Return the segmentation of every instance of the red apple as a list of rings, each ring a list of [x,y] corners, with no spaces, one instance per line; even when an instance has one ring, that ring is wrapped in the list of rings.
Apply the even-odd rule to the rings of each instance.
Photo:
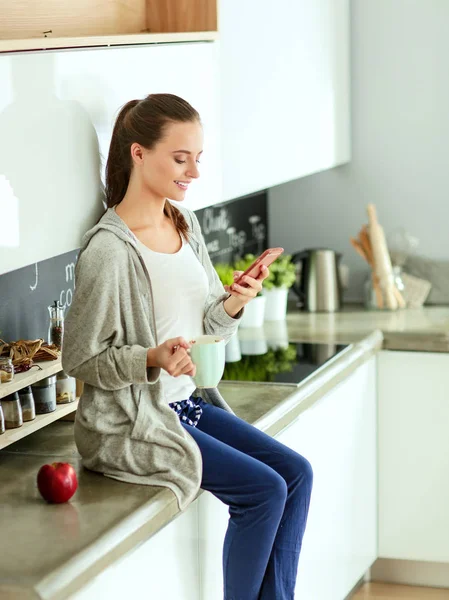
[[[67,463],[55,462],[55,463],[43,465],[40,469],[37,476],[37,484],[39,491],[44,499],[52,503],[63,503],[68,501],[73,495],[77,489],[78,484],[75,470],[71,464]]]

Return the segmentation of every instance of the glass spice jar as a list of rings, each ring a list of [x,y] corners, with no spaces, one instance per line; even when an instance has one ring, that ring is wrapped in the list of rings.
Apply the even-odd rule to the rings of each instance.
[[[377,303],[377,299],[373,285],[371,274],[367,278],[364,285],[364,304],[366,309],[373,310],[388,310],[384,290],[380,288],[381,293],[383,302],[383,309],[379,309]],[[401,267],[397,266],[393,266],[392,270],[393,272],[394,283],[399,291],[403,294],[405,287],[404,283],[402,279],[402,271]]]
[[[35,406],[33,394],[30,385],[18,391],[22,410],[23,420],[25,422],[34,420],[36,415],[35,410]]]
[[[49,376],[51,377],[44,378],[31,386],[35,404],[35,410],[36,414],[44,414],[52,412],[56,410],[56,376]]]
[[[57,374],[56,381],[56,400],[57,404],[64,404],[74,402],[76,399],[76,379],[67,375],[63,370]]]
[[[1,400],[0,402],[0,435],[4,433],[5,433],[5,426],[4,415],[1,403]]]
[[[48,334],[49,344],[55,344],[60,351],[62,349],[64,328],[64,307],[58,302],[60,301],[55,300],[53,305],[48,307],[49,312],[50,316],[50,321]]]
[[[13,380],[14,376],[14,369],[12,359],[8,357],[0,357],[0,383],[7,383]]]
[[[11,429],[21,427],[23,424],[23,418],[21,406],[19,396],[17,392],[5,397],[1,400],[4,415],[5,423],[5,429]]]

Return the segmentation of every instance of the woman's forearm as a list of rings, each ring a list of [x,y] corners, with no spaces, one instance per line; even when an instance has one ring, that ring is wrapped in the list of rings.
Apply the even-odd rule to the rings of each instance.
[[[223,304],[226,312],[229,316],[234,317],[241,311],[244,306],[243,302],[233,296],[229,296],[224,302]]]

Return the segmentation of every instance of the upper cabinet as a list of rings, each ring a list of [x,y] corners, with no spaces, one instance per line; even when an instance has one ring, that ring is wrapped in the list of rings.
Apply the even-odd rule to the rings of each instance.
[[[102,185],[113,125],[118,111],[127,101],[154,93],[166,92],[182,96],[199,111],[204,129],[204,156],[201,160],[201,177],[193,183],[186,198],[187,206],[197,209],[220,201],[222,196],[220,185],[221,176],[218,86],[218,49],[216,43],[189,43],[88,49],[81,51],[14,53],[0,54],[0,274],[21,268],[79,248],[83,234],[93,226],[102,212]],[[24,170],[23,152],[24,143],[29,159]],[[34,268],[30,274],[34,284]]]
[[[11,51],[89,46],[130,44],[175,41],[195,41],[214,40],[217,36],[217,0],[97,0],[93,3],[89,0],[79,0],[75,3],[68,0],[0,0],[0,51]]]
[[[224,199],[230,199],[323,170],[350,160],[349,77],[349,0],[278,0],[275,4],[270,0],[224,0],[220,2],[221,90],[222,140]]]

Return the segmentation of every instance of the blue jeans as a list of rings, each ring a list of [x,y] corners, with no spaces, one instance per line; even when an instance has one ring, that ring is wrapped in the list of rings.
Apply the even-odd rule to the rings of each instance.
[[[313,477],[311,465],[305,458],[234,415],[198,399],[203,412],[196,427],[182,423],[198,444],[203,458],[203,472],[201,488],[209,491],[229,507],[230,518],[223,548],[224,600],[293,600],[300,551],[308,513]]]

